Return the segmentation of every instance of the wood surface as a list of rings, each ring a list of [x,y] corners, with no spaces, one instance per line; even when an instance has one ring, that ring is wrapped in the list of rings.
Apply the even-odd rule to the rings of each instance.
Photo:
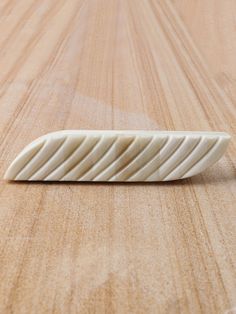
[[[233,138],[224,158],[202,174],[186,180],[167,183],[143,184],[102,184],[10,183],[0,180],[0,313],[208,313],[233,314],[236,310],[236,202],[235,166],[236,146],[235,140],[236,124],[236,63],[235,0],[108,0],[1,0],[0,5],[0,175],[1,179],[9,164],[25,145],[45,133],[63,129],[117,129],[227,131]]]

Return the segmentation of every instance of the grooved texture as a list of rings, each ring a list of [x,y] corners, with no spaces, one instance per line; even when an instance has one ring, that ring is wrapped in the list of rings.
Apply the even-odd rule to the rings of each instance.
[[[236,141],[236,31],[235,22],[236,0],[0,0],[0,314],[75,314],[103,313],[114,314],[233,314],[236,303],[236,184]],[[10,164],[27,145],[44,134],[70,129],[79,130],[156,130],[215,131],[226,132],[232,137],[226,152],[218,162],[197,175],[179,181],[146,183],[127,183],[25,182],[8,182],[2,178]],[[76,169],[81,179],[92,180],[102,173],[109,178],[145,177],[147,172],[134,161],[126,168],[127,159],[117,173],[103,171],[132,142],[130,138],[122,146],[116,137],[107,144],[103,154],[99,155],[97,139],[89,144],[86,137],[76,140],[62,137],[54,146],[53,153],[36,165],[34,177],[51,179],[55,174],[60,178],[77,166],[78,158],[83,167]],[[207,164],[208,149],[214,154],[220,142],[209,142],[204,136],[184,154],[178,154],[185,145],[184,140],[176,152],[178,166],[173,168],[171,156],[167,161],[168,169],[162,176],[190,176],[199,162]],[[133,155],[151,165],[150,174],[168,157],[162,156],[159,164],[152,162],[162,146],[168,149],[169,141],[158,144],[153,139],[145,144],[140,157]],[[27,165],[36,154],[46,150],[46,142],[41,142],[24,156]],[[85,160],[81,148],[93,149],[99,160],[93,167],[92,159]],[[185,168],[187,159],[191,168]],[[202,156],[202,162],[195,156]]]
[[[166,132],[124,132],[100,131],[96,132],[86,131],[61,131],[46,135],[26,147],[16,158],[10,166],[5,175],[5,179],[12,180],[47,181],[119,181],[123,182],[144,181],[166,181],[186,178],[201,172],[216,162],[224,153],[227,147],[230,137],[226,134],[222,133]]]

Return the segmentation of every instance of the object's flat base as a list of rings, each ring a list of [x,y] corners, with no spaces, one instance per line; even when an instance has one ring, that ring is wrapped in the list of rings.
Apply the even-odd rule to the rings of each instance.
[[[41,137],[30,144],[20,153],[10,166],[5,175],[7,180],[48,181],[115,182],[150,182],[175,180],[189,177],[202,171],[216,162],[224,154],[230,138],[228,134],[219,132],[193,132],[125,131],[105,131],[69,130],[51,133]]]

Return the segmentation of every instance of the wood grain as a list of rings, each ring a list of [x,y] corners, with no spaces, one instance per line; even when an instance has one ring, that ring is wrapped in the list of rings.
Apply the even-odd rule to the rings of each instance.
[[[235,189],[236,72],[235,17],[235,1],[135,0],[41,0],[3,0],[0,4],[0,115],[1,119],[0,128],[0,173],[1,179],[9,164],[24,146],[42,134],[62,129],[149,129],[225,131],[231,134],[232,140],[226,156],[214,166],[200,175],[180,182],[152,184],[33,184],[0,182],[0,313],[234,313],[236,305],[236,234]]]

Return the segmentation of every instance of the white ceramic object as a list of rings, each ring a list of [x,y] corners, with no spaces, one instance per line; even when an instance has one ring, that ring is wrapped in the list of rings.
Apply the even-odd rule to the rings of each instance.
[[[105,131],[70,130],[51,133],[41,137],[31,143],[17,156],[8,169],[5,175],[6,180],[51,181],[116,181],[120,182],[141,181],[166,181],[187,178],[199,173],[213,164],[223,155],[229,142],[230,137],[227,133],[215,132],[198,132],[122,131]]]

